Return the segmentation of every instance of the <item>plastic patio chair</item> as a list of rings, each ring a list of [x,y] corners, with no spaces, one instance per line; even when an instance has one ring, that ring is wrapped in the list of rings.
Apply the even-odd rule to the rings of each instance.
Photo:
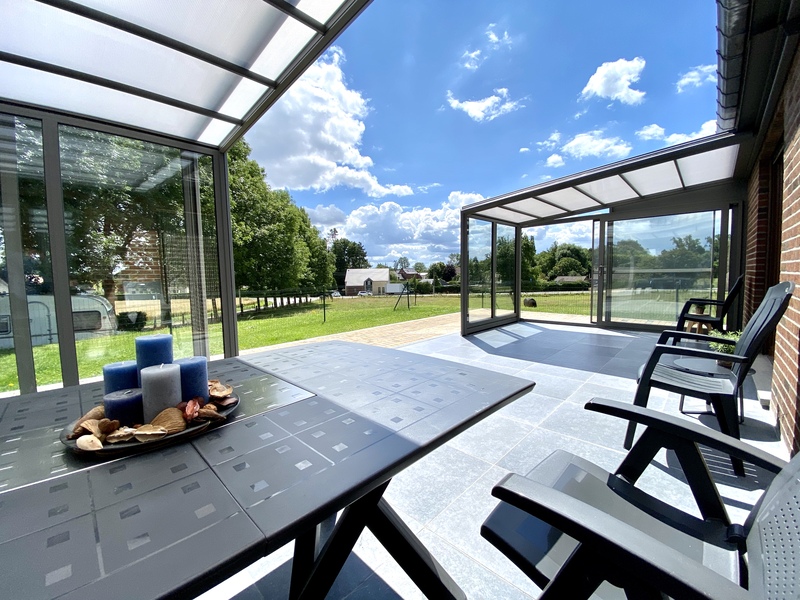
[[[492,495],[502,500],[482,525],[480,533],[544,590],[538,600],[598,598],[697,598],[726,600],[800,597],[800,524],[800,454],[788,464],[758,449],[691,421],[619,402],[594,399],[585,408],[636,421],[647,428],[613,475],[592,463],[564,451],[556,451],[525,476],[509,474],[493,488]],[[698,444],[736,456],[777,475],[743,523],[732,525]],[[687,514],[635,487],[636,482],[661,447],[674,450],[703,518]]]
[[[722,331],[724,319],[730,311],[734,302],[741,292],[743,285],[744,275],[738,277],[731,287],[725,299],[723,300],[717,300],[698,298],[692,298],[686,301],[679,315],[675,329],[681,331],[685,330],[686,322],[689,321],[704,325],[710,329],[716,329]],[[716,307],[716,314],[704,313],[700,314],[691,312],[692,306],[701,306]]]
[[[712,342],[720,338],[682,331],[663,331],[647,362],[641,369],[633,404],[646,407],[652,387],[703,399],[712,406],[721,431],[738,439],[740,435],[737,402],[743,398],[743,388],[746,377],[761,347],[769,334],[775,330],[788,305],[795,286],[793,282],[783,282],[770,288],[758,308],[749,321],[735,347],[733,354],[725,354],[699,348],[668,344],[671,339],[677,342],[684,340]],[[675,357],[686,358],[724,359],[733,363],[730,374],[711,373],[676,367],[667,360]],[[629,422],[623,446],[629,450],[634,438],[636,422]],[[734,471],[740,475],[744,474],[741,462],[734,459]]]

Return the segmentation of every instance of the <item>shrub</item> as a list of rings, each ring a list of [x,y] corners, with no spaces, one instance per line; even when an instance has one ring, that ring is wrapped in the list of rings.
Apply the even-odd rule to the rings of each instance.
[[[132,311],[117,315],[117,324],[118,330],[125,331],[142,331],[145,326],[147,319],[147,313],[143,311]]]

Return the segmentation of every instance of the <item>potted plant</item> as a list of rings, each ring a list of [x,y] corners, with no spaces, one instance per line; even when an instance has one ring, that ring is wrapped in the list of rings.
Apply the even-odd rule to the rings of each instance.
[[[738,341],[742,333],[741,331],[725,332],[715,330],[710,333],[711,336],[719,338],[722,341],[716,342],[710,342],[710,346],[713,351],[726,354],[734,354],[735,345]],[[717,362],[720,365],[728,368],[732,368],[732,362],[718,359]]]

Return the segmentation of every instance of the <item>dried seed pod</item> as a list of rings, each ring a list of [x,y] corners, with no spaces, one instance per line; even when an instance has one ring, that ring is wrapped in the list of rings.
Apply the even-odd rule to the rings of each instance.
[[[166,436],[167,432],[166,428],[159,426],[155,426],[150,424],[146,424],[137,429],[134,435],[137,440],[141,442],[151,442],[162,438]]]
[[[105,441],[109,443],[114,443],[125,442],[133,439],[136,431],[136,429],[129,427],[121,427],[115,431],[108,434]]]
[[[199,409],[197,419],[212,420],[223,420],[226,418],[220,414],[214,409],[210,408],[213,405],[209,403],[209,405]]]
[[[94,451],[99,450],[103,448],[103,444],[98,438],[90,434],[82,435],[82,436],[78,438],[76,444],[79,449],[87,451]]]
[[[233,393],[233,388],[230,386],[222,383],[218,380],[209,380],[209,394],[212,399],[221,399],[225,398]]]
[[[164,427],[167,431],[167,434],[171,434],[180,432],[186,429],[186,422],[184,418],[184,414],[177,408],[171,407],[172,408],[167,408],[160,412],[151,422],[152,425]]]
[[[72,432],[68,437],[68,439],[73,439],[89,432],[83,428],[81,424],[85,421],[93,419],[101,419],[105,417],[104,408],[102,404],[94,407],[79,419],[74,427]]]
[[[111,420],[107,418],[103,418],[98,421],[98,427],[101,432],[106,435],[120,428],[120,422],[117,420]]]
[[[186,407],[184,411],[184,417],[187,423],[191,422],[191,421],[197,417],[200,406],[196,400],[193,399],[188,402]]]
[[[99,426],[99,420],[95,419],[89,419],[81,422],[81,427],[99,439],[103,438],[105,434],[101,430]]]

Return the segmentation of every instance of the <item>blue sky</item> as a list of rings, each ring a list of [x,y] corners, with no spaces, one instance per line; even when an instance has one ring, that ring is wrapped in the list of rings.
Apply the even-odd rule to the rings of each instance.
[[[323,233],[336,226],[341,236],[364,243],[371,261],[391,263],[401,256],[428,264],[459,250],[459,211],[463,205],[716,132],[716,9],[713,0],[678,0],[662,3],[637,0],[493,1],[468,0],[449,2],[375,0],[335,43],[245,136],[273,188],[286,188]],[[580,225],[553,227],[536,233],[537,249],[545,249],[554,241],[588,244],[590,227]]]

